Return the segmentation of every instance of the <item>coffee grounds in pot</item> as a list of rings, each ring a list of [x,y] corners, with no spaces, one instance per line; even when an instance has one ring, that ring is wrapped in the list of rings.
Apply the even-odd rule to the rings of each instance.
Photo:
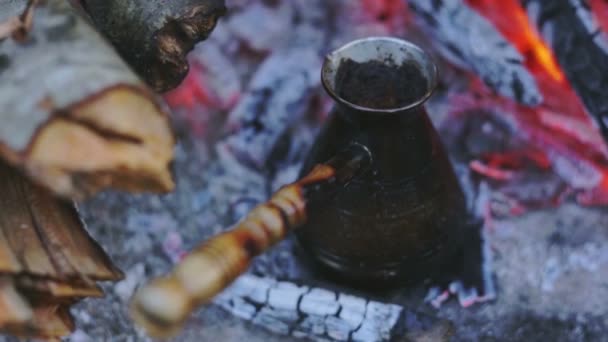
[[[342,61],[337,73],[335,81],[337,94],[342,98],[351,103],[364,107],[376,109],[390,109],[403,107],[418,100],[424,96],[428,88],[428,82],[416,65],[406,63],[397,66],[391,58],[383,61],[376,60],[359,63],[349,59]]]

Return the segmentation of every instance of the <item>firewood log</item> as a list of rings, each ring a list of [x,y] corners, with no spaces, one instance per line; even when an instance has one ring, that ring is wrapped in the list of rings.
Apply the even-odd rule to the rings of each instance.
[[[22,336],[52,338],[63,336],[71,331],[73,324],[67,312],[68,306],[85,297],[100,297],[103,293],[94,281],[101,280],[117,281],[123,277],[122,273],[114,267],[105,253],[86,232],[73,204],[55,197],[45,189],[32,183],[14,169],[3,163],[0,163],[0,228],[0,312],[0,331]]]
[[[121,272],[114,267],[103,251],[86,232],[73,204],[56,198],[44,189],[31,183],[5,164],[0,164],[0,209],[0,269],[0,273],[27,274],[54,279],[65,280],[69,279],[86,281],[97,280],[116,280],[122,277]]]
[[[166,91],[175,87],[183,80],[189,69],[186,56],[196,43],[207,38],[214,28],[218,20],[226,11],[224,0],[176,0],[172,1],[158,0],[82,0],[83,5],[97,27],[114,45],[125,60],[157,91]]]
[[[80,198],[108,186],[130,191],[169,191],[174,187],[169,168],[173,155],[174,140],[168,117],[162,103],[129,68],[109,45],[66,0],[33,1],[27,9],[28,0],[0,0],[0,137],[0,156],[22,169],[35,180],[61,195]]]

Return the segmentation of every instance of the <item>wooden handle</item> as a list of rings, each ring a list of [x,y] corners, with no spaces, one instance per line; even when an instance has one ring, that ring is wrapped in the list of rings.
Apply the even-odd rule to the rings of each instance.
[[[165,337],[177,332],[192,311],[200,305],[206,303],[230,284],[240,275],[246,271],[254,257],[262,253],[281,240],[291,231],[304,224],[307,218],[306,205],[312,195],[344,184],[371,162],[369,151],[360,144],[353,147],[324,164],[317,165],[307,176],[292,184],[284,187],[274,194],[269,201],[256,207],[231,230],[212,238],[189,254],[168,276],[154,280],[136,293],[131,306],[131,312],[136,323],[146,329],[151,336]]]

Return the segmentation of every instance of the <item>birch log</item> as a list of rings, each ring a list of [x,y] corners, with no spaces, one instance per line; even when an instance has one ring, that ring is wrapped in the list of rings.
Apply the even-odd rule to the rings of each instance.
[[[106,186],[131,191],[169,191],[173,186],[169,165],[172,159],[174,141],[168,117],[162,103],[146,87],[106,42],[65,0],[47,0],[32,8],[31,28],[19,36],[10,32],[0,39],[0,156],[24,170],[33,178],[59,194],[72,197],[84,197]],[[27,4],[27,0],[0,0],[0,32],[19,19]]]
[[[84,6],[97,27],[114,45],[125,60],[157,91],[167,91],[177,86],[187,74],[189,68],[186,56],[196,43],[207,38],[214,28],[218,20],[226,11],[224,0],[176,0],[172,1],[160,0],[81,0]]]

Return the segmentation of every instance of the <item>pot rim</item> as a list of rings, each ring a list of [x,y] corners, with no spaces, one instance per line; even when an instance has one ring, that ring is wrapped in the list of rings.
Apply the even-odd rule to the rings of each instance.
[[[406,40],[391,37],[377,36],[373,36],[352,41],[326,55],[322,68],[321,75],[322,84],[328,94],[339,103],[356,110],[380,114],[389,114],[401,112],[420,106],[428,100],[432,95],[436,88],[438,80],[438,72],[437,67],[430,55],[418,46]],[[362,44],[370,44],[379,52],[379,47],[383,44],[392,44],[397,45],[402,52],[411,56],[417,55],[418,59],[404,57],[402,61],[412,61],[425,63],[422,65],[417,65],[422,72],[423,76],[427,79],[427,88],[424,94],[414,101],[400,107],[380,109],[362,106],[353,103],[346,100],[337,94],[333,82],[333,78],[336,74],[341,60],[350,56],[347,52]],[[381,55],[379,54],[377,60],[381,60]]]

